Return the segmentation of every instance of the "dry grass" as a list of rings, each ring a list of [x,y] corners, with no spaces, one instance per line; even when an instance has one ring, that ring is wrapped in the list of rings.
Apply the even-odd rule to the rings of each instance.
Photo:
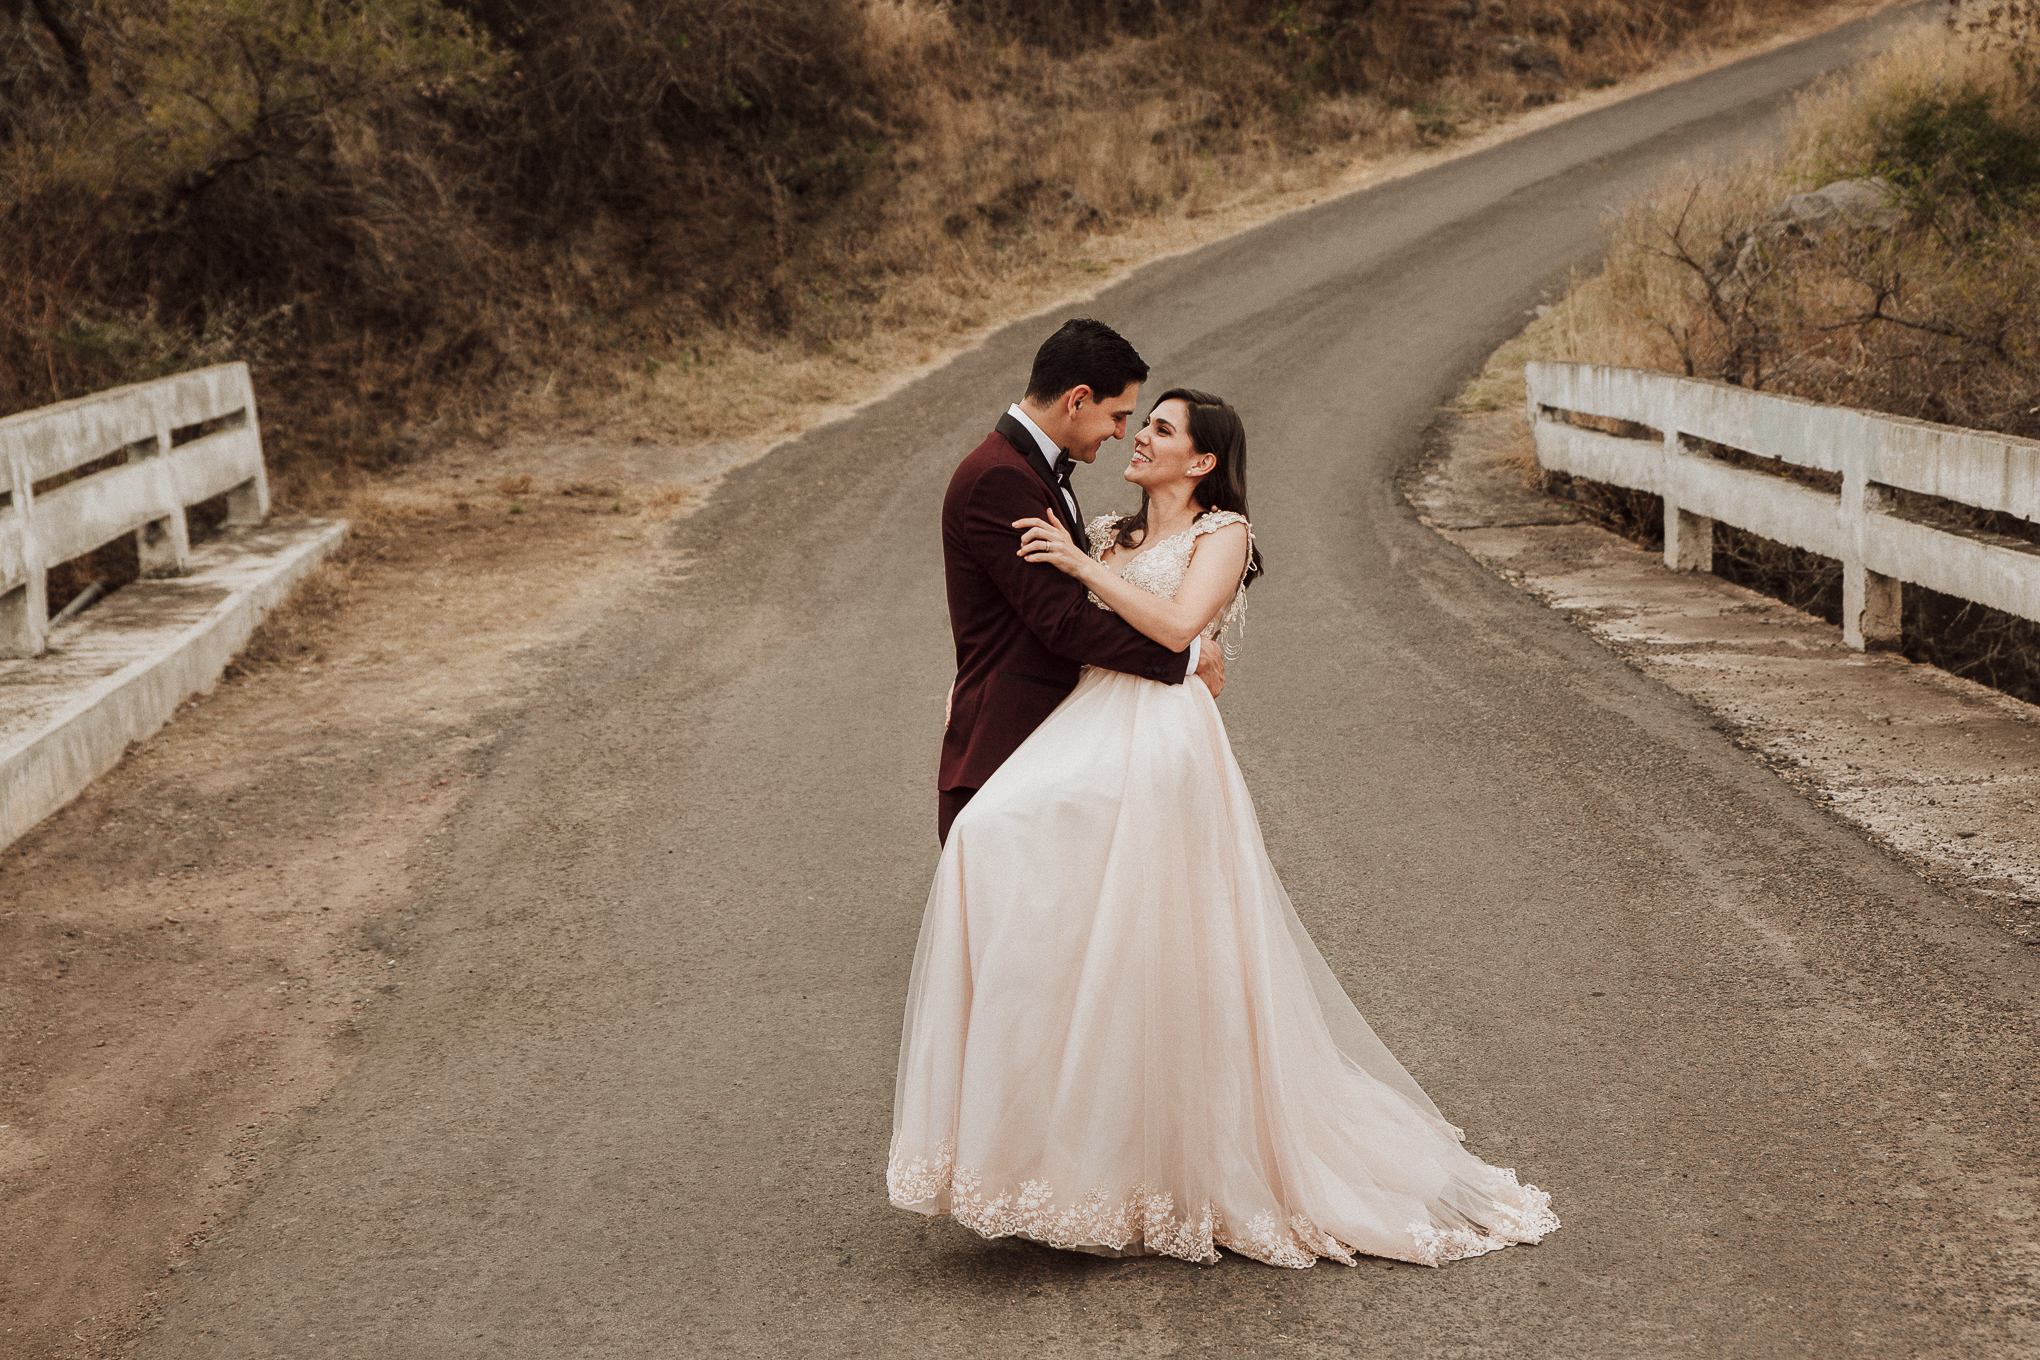
[[[313,569],[293,590],[290,596],[263,619],[240,654],[228,665],[227,677],[236,678],[269,670],[313,664],[324,660],[323,642],[330,634],[332,621],[354,601],[356,590],[355,556],[345,544],[339,552]]]
[[[1605,268],[1577,285],[1539,328],[1539,342],[1561,358],[1681,372],[1848,406],[2030,437],[2040,435],[2040,75],[2032,26],[2007,32],[1982,12],[1983,34],[1926,22],[1885,54],[1801,98],[1789,146],[1772,158],[1691,168],[1627,208],[1611,228]],[[1904,636],[1906,654],[2040,702],[2040,624],[1907,587]],[[1839,564],[1738,530],[1717,529],[1716,571],[1836,622],[1840,612]],[[1661,507],[1653,496],[1571,481],[1566,492],[1609,526],[1647,543],[1661,540]],[[1786,198],[1845,180],[1873,186],[1880,216],[1794,227],[1778,215]],[[1953,528],[2040,543],[2040,525],[1975,511]]]
[[[1273,6],[1236,0],[1110,9],[1073,30],[1052,0],[774,0],[707,11],[671,0],[570,6],[563,0],[477,0],[456,14],[432,0],[195,1],[190,14],[97,0],[51,0],[50,14],[72,14],[86,78],[68,79],[63,53],[31,22],[0,46],[0,411],[228,356],[257,363],[280,502],[300,509],[333,509],[376,471],[453,442],[490,446],[523,429],[633,430],[676,441],[758,438],[790,430],[953,348],[961,338],[1280,204],[1347,184],[1370,162],[1467,139],[1505,117],[1646,71],[1673,53],[1747,41],[1824,8],[1817,0],[1434,4]],[[219,36],[246,36],[278,63],[261,78]],[[193,120],[195,94],[228,111],[225,120]],[[291,100],[256,100],[261,80],[281,82]]]
[[[1863,408],[2028,436],[2040,434],[2040,104],[2032,63],[1924,23],[1913,35],[1845,80],[1830,82],[1800,100],[1790,147],[1772,158],[1693,167],[1627,209],[1612,230],[1604,271],[1570,292],[1554,321],[1563,357],[1683,372]],[[1774,215],[1787,197],[1844,180],[1873,179],[1885,189],[1893,224],[1885,228],[1832,227],[1802,231],[1781,226]]]

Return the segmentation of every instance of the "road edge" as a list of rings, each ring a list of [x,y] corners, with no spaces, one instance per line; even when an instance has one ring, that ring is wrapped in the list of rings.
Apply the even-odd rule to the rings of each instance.
[[[2040,848],[2028,831],[2040,806],[2040,707],[1893,653],[1857,653],[1843,646],[1839,627],[1709,573],[1671,571],[1655,553],[1585,519],[1574,506],[1542,491],[1525,410],[1493,401],[1495,389],[1520,385],[1522,364],[1534,355],[1533,325],[1498,348],[1452,406],[1443,409],[1396,485],[1422,523],[1510,586],[1566,617],[1633,668],[1699,706],[1722,732],[1806,798],[1848,824],[1937,888],[1963,899],[2025,946],[2040,947]]]

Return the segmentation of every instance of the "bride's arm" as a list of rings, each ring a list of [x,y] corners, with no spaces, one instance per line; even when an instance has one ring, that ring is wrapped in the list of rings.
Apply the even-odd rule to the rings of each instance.
[[[1210,624],[1230,599],[1244,573],[1249,545],[1247,525],[1238,522],[1198,537],[1185,578],[1172,601],[1123,580],[1114,570],[1076,547],[1065,530],[1048,519],[1026,519],[1015,524],[1024,531],[1020,554],[1029,561],[1048,562],[1079,580],[1142,634],[1172,650],[1181,651]]]

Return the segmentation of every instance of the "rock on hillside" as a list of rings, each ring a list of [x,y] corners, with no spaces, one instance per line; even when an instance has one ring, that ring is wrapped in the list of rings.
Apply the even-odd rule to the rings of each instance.
[[[1790,196],[1775,206],[1765,223],[1747,233],[1735,258],[1734,273],[1747,279],[1760,271],[1784,248],[1806,242],[1807,238],[1840,229],[1889,233],[1905,219],[1902,211],[1894,205],[1894,188],[1880,177],[1836,181],[1818,190]]]

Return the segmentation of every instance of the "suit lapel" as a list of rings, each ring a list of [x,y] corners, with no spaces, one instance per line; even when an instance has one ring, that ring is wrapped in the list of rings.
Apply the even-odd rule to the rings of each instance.
[[[1008,412],[1000,417],[995,429],[1025,460],[1049,491],[1048,504],[1080,549],[1089,550],[1080,508],[1072,522],[1070,506],[1076,499],[1073,488],[1066,503],[1060,485],[1032,433]]]

